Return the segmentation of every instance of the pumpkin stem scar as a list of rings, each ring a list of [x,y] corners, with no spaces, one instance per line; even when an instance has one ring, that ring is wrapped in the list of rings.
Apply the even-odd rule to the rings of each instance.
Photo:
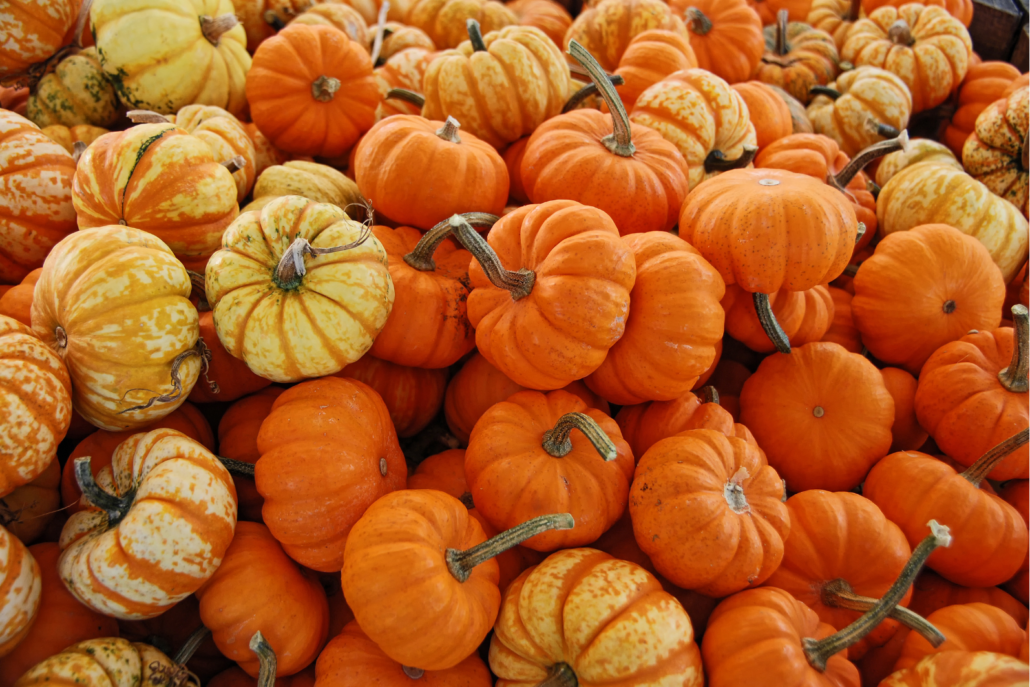
[[[354,249],[366,242],[371,236],[371,230],[369,225],[363,224],[362,229],[357,239],[345,245],[327,248],[320,248],[312,247],[306,238],[299,237],[294,240],[285,252],[278,265],[273,277],[277,286],[285,291],[298,288],[307,272],[304,260],[305,255],[317,256]]]
[[[221,36],[232,29],[239,24],[239,20],[234,13],[227,13],[213,17],[209,15],[203,15],[199,17],[201,30],[206,39],[213,45],[217,46]]]
[[[205,373],[212,356],[211,352],[204,343],[202,338],[198,338],[196,344],[173,359],[170,373],[173,390],[172,394],[164,394],[151,397],[147,403],[119,411],[118,415],[130,412],[149,408],[156,403],[174,402],[180,398],[184,390],[180,375],[181,365],[189,358],[195,356],[200,357]],[[130,389],[123,394],[122,399],[127,395],[135,391],[150,391],[146,389]],[[212,390],[215,394],[217,386],[209,381],[212,385]]]
[[[475,52],[481,51],[486,52],[487,47],[483,39],[479,22],[472,18],[466,19],[466,27],[470,42]]]
[[[372,48],[370,55],[373,66],[378,66],[379,59],[382,49],[384,39],[386,35],[386,30],[385,26],[390,6],[389,0],[384,0],[379,9]]]
[[[816,406],[813,410],[813,415],[817,418],[822,418],[825,414],[825,409],[820,406]]]
[[[724,497],[732,511],[737,514],[749,513],[751,512],[742,483],[750,477],[746,468],[742,466],[737,471],[724,485]]]
[[[239,476],[248,477],[253,479],[255,475],[255,464],[228,458],[220,456],[216,456],[230,474]]]
[[[827,606],[865,613],[869,611],[878,603],[877,599],[856,594],[850,585],[846,580],[838,578],[823,585],[820,594],[822,603]],[[897,621],[906,627],[918,633],[930,643],[934,648],[939,647],[946,640],[945,636],[923,617],[902,606],[896,606],[889,612],[889,617]]]
[[[436,266],[433,257],[436,249],[443,241],[453,233],[449,220],[444,220],[436,225],[423,236],[413,250],[402,257],[406,264],[419,271],[428,272],[435,270]],[[487,213],[469,212],[461,215],[468,223],[474,227],[490,228],[499,220],[498,216]]]
[[[948,299],[942,306],[942,311],[946,314],[950,314],[954,312],[956,308],[956,304],[954,300]]]
[[[260,631],[257,631],[252,637],[249,643],[249,648],[258,655],[260,666],[257,687],[274,687],[277,668],[277,659],[274,651]]]
[[[594,95],[598,92],[597,86],[593,83],[589,83],[577,91],[568,99],[562,109],[562,114],[567,113],[579,107],[585,99]],[[612,75],[607,75],[608,80],[615,86],[622,85],[626,82],[621,75],[614,74]]]
[[[518,300],[531,294],[535,280],[535,273],[524,268],[514,272],[504,268],[494,250],[483,237],[476,232],[463,216],[455,214],[448,220],[454,236],[476,259],[493,285],[510,292],[513,300]]]
[[[321,102],[331,102],[341,86],[341,82],[334,77],[324,75],[321,75],[312,82],[311,89],[312,97]]]
[[[703,164],[706,173],[719,173],[736,169],[742,169],[751,164],[758,152],[758,148],[754,146],[744,145],[740,156],[734,160],[727,160],[724,153],[720,150],[712,150],[706,157]]]
[[[900,602],[933,551],[939,547],[949,547],[952,539],[948,528],[932,520],[928,523],[931,533],[915,549],[898,578],[884,596],[879,599],[873,607],[849,626],[821,640],[805,637],[802,642],[806,657],[811,665],[821,672],[825,671],[828,659],[859,641],[880,624]]]
[[[1025,429],[995,446],[982,456],[971,466],[959,475],[970,482],[974,487],[978,487],[982,481],[1000,462],[1016,450],[1026,445],[1030,436],[1030,430]]]
[[[687,25],[690,31],[698,35],[703,36],[709,33],[713,27],[711,20],[699,9],[695,7],[688,7],[684,14]]]
[[[74,469],[77,483],[82,493],[91,504],[106,512],[108,518],[107,529],[116,527],[130,510],[134,500],[134,489],[122,497],[115,496],[105,491],[96,483],[92,473],[90,456],[75,458]]]
[[[790,49],[787,37],[789,15],[789,11],[785,9],[777,11],[775,41],[775,54],[782,57],[789,53]]]
[[[767,293],[753,293],[753,301],[757,316],[764,331],[779,352],[788,354],[792,351],[789,340],[776,319],[771,307]]]
[[[604,431],[590,416],[579,412],[571,412],[564,415],[558,420],[553,428],[545,432],[542,439],[542,447],[551,457],[561,458],[571,452],[572,448],[571,433],[572,429],[578,429],[588,438],[603,460],[608,461],[614,460],[617,456],[617,448]]]
[[[607,77],[605,71],[592,55],[584,47],[572,39],[567,52],[584,67],[607,105],[611,114],[613,122],[613,133],[600,141],[610,152],[623,157],[630,157],[636,151],[631,139],[630,124],[626,110],[618,94]]]
[[[842,192],[847,193],[846,187],[863,168],[875,159],[894,151],[901,150],[908,150],[910,145],[908,133],[906,129],[893,138],[870,145],[861,151],[836,175],[828,175],[827,182]]]
[[[425,102],[425,97],[421,94],[402,88],[391,88],[386,94],[385,99],[397,99],[402,100],[420,108],[424,106]]]
[[[820,95],[825,96],[835,101],[840,98],[843,94],[837,90],[827,86],[818,85],[810,88],[809,91],[810,95],[814,96],[818,96]]]
[[[572,529],[575,523],[571,514],[563,513],[538,516],[516,526],[467,550],[447,549],[445,557],[449,571],[460,582],[466,582],[475,566],[490,559],[539,534],[547,531]]]
[[[188,637],[173,658],[174,662],[181,665],[187,664],[200,646],[210,633],[209,629],[202,624]]]
[[[423,677],[425,672],[423,669],[402,665],[402,670],[406,676],[413,680],[417,680]]]
[[[1012,357],[1009,366],[999,372],[998,377],[1003,386],[1008,390],[1014,393],[1027,393],[1030,388],[1028,381],[1028,364],[1030,360],[1027,349],[1030,338],[1030,319],[1027,307],[1020,304],[1012,306],[1014,329],[1014,345]]]
[[[908,47],[913,45],[916,42],[911,33],[911,29],[907,22],[903,19],[899,19],[891,25],[888,30],[888,38],[894,44]]]
[[[711,403],[720,404],[720,398],[718,390],[713,385],[707,385],[698,390],[695,394],[699,399],[701,404]]]
[[[539,683],[536,687],[578,687],[578,679],[570,664],[563,662],[559,662],[551,667],[548,676],[544,681]]]

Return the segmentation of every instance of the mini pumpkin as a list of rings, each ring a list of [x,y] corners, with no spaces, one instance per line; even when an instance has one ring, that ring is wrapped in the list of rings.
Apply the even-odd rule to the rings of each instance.
[[[539,29],[545,33],[555,45],[560,47],[563,43],[563,39],[573,20],[565,6],[554,0],[516,0],[505,3],[507,8],[515,13],[521,26],[531,26]]]
[[[366,203],[354,181],[341,172],[327,165],[301,160],[292,160],[266,167],[259,175],[253,189],[253,201],[243,208],[242,212],[259,211],[274,199],[286,195],[298,195],[319,203],[330,203],[347,212],[353,212],[355,207],[364,207]]]
[[[391,57],[409,48],[416,47],[435,54],[437,48],[434,42],[425,32],[418,28],[397,22],[389,21],[384,24],[384,36],[380,56],[380,60],[377,65],[384,61],[388,61]]]
[[[53,125],[63,125],[69,127],[80,125],[108,127],[115,123],[121,114],[121,107],[114,87],[102,70],[96,50],[92,47],[62,59],[52,71],[43,76],[30,94],[26,107],[26,116],[41,128]]]
[[[785,101],[767,85],[759,81],[746,81],[733,84],[733,88],[741,97],[747,106],[750,120],[756,131],[756,144],[761,151],[774,142],[793,133],[793,127],[790,111]]]
[[[829,84],[837,76],[839,59],[837,49],[832,36],[799,21],[788,22],[788,10],[778,10],[775,24],[764,29],[764,35],[766,51],[752,75],[753,79],[782,88],[803,103],[809,103],[811,87]]]
[[[885,367],[880,370],[885,385],[894,400],[895,418],[891,429],[892,441],[890,452],[919,449],[926,441],[929,434],[918,422],[915,411],[915,395],[917,387],[917,381],[913,375],[902,369],[893,367]]]
[[[697,66],[713,73],[731,84],[747,81],[760,61],[765,48],[760,17],[746,0],[672,0],[669,7],[675,11],[681,13],[689,33],[690,43],[698,62]]]
[[[232,460],[254,464],[262,456],[257,446],[257,439],[262,422],[270,414],[276,399],[285,390],[279,387],[271,386],[243,398],[229,406],[218,425],[218,444],[220,456]],[[261,522],[264,499],[258,491],[253,477],[240,474],[232,474],[233,480],[237,491],[239,520]]]
[[[669,6],[659,0],[603,0],[594,6],[586,7],[576,18],[564,37],[564,49],[568,51],[573,41],[579,44],[596,59],[605,71],[614,72],[630,43],[637,34],[652,29],[672,30],[686,37],[686,30],[683,22]]]
[[[58,461],[54,460],[34,479],[11,492],[0,500],[0,524],[26,545],[32,544],[42,536],[60,509],[60,495],[61,467]]]
[[[992,605],[975,602],[944,607],[928,615],[926,619],[948,639],[936,648],[917,633],[910,633],[906,639],[895,667],[895,671],[905,670],[912,667],[926,656],[952,651],[988,651],[1017,658],[1026,638],[1026,633],[1019,623],[1003,610]]]
[[[0,552],[2,563],[0,568],[0,601],[4,612],[0,616],[0,657],[10,654],[25,637],[36,619],[39,610],[42,585],[39,565],[24,544],[4,528],[0,527]]]
[[[953,17],[959,20],[964,26],[968,27],[972,20],[975,3],[971,0],[927,0],[921,4],[928,6],[941,6]],[[898,7],[908,4],[907,0],[862,0],[861,4],[862,8],[866,13],[870,13],[886,5]]]
[[[887,184],[893,177],[906,168],[922,162],[930,162],[947,165],[962,172],[962,164],[946,146],[939,142],[928,139],[919,138],[910,140],[908,149],[892,152],[881,159],[875,173],[875,182],[881,187]]]
[[[416,104],[398,97],[396,89],[402,89],[416,93],[422,91],[422,83],[429,65],[436,56],[436,53],[420,47],[412,47],[394,53],[381,65],[376,67],[373,74],[383,99],[376,111],[376,121],[397,114],[419,115],[422,111],[422,104]]]
[[[403,438],[414,436],[420,432],[435,418],[442,406],[447,383],[448,374],[446,369],[429,369],[402,365],[378,359],[370,353],[335,374],[341,377],[356,379],[368,385],[382,397],[398,435]]]
[[[214,106],[196,105],[188,105],[175,114],[173,120],[177,126],[208,144],[216,160],[223,163],[232,161],[231,170],[237,185],[237,201],[241,201],[250,194],[256,179],[256,153],[252,142],[240,121],[223,109]]]
[[[892,674],[880,683],[881,687],[951,687],[961,685],[971,687],[989,687],[993,685],[1016,685],[1026,680],[1026,662],[1014,657],[987,651],[954,651],[935,654],[926,657],[912,667]]]
[[[324,25],[331,26],[340,30],[347,34],[350,39],[362,46],[370,46],[372,42],[372,36],[367,22],[360,12],[352,6],[342,2],[324,2],[310,6],[291,20],[289,24]]]
[[[820,285],[804,291],[794,291],[780,290],[768,295],[772,312],[792,347],[822,340],[834,319],[834,303],[827,286]],[[729,285],[721,304],[726,313],[726,332],[735,339],[754,351],[768,353],[775,350],[775,346],[766,333],[760,321],[751,295],[737,285]]]
[[[18,0],[7,7],[0,29],[7,38],[0,52],[0,76],[7,77],[24,71],[34,64],[45,60],[53,55],[65,42],[64,38],[75,24],[80,4],[72,0]]]
[[[971,64],[958,92],[957,107],[940,138],[956,156],[961,156],[963,147],[975,127],[976,120],[980,113],[990,105],[1004,96],[1007,89],[1020,75],[1019,70],[1006,62],[989,61],[978,64]]]
[[[812,0],[810,11],[804,21],[816,29],[824,31],[832,36],[839,52],[842,49],[848,34],[855,21],[860,19],[862,0]]]
[[[1030,179],[1030,98],[1030,89],[1025,87],[985,108],[977,118],[973,132],[966,141],[962,150],[962,163],[969,174],[983,183],[997,195],[1009,201],[1026,214],[1030,197],[1028,186]]]
[[[398,19],[425,32],[437,47],[442,49],[458,47],[466,38],[466,26],[470,19],[478,22],[484,32],[488,33],[519,23],[516,14],[504,4],[491,0],[399,0],[398,4],[401,16],[394,16],[392,9],[389,17]]]

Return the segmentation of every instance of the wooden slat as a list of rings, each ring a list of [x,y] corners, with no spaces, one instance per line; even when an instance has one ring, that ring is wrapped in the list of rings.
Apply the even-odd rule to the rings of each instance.
[[[974,0],[974,14],[969,30],[976,51],[983,60],[995,60],[1008,61],[1024,22],[1021,9],[1014,0]],[[1022,64],[1021,69],[1025,70],[1026,66]]]

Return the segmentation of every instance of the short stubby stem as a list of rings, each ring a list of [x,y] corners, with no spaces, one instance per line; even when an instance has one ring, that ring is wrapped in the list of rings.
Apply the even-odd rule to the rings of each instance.
[[[971,466],[961,473],[962,477],[976,487],[990,474],[999,463],[1018,449],[1026,445],[1030,439],[1030,430],[1025,429],[995,446],[982,456]]]
[[[436,225],[422,236],[415,248],[403,257],[405,263],[417,270],[427,272],[433,271],[436,267],[433,256],[438,246],[453,233],[449,220],[444,220]],[[496,216],[488,213],[471,212],[460,215],[473,227],[489,228],[500,219]]]
[[[561,662],[554,665],[549,672],[548,677],[537,685],[537,687],[578,687],[578,679],[570,664]]]
[[[237,16],[233,13],[224,14],[216,16],[204,15],[200,17],[201,30],[206,39],[213,45],[217,46],[222,35],[230,30],[239,24]]]
[[[695,7],[688,7],[685,12],[685,19],[688,27],[691,32],[698,35],[703,36],[709,33],[713,27],[711,20],[699,9]]]
[[[470,42],[474,51],[477,52],[481,51],[486,52],[487,48],[482,35],[479,22],[472,18],[466,19],[466,27]]]
[[[844,609],[864,613],[869,611],[878,603],[877,599],[856,594],[848,582],[842,579],[836,579],[825,584],[822,588],[820,596],[823,604],[830,607]],[[897,606],[890,612],[889,617],[921,635],[935,648],[940,646],[947,638],[922,616],[902,606]]]
[[[588,438],[603,460],[607,461],[614,460],[617,456],[617,448],[601,427],[589,416],[580,412],[572,412],[564,415],[558,420],[553,428],[544,433],[542,441],[542,448],[550,455],[559,459],[572,451],[571,433],[572,429],[578,429]]]
[[[460,123],[453,116],[448,116],[443,126],[436,131],[436,135],[442,139],[451,143],[460,144],[461,140],[458,131],[460,128]]]
[[[752,163],[758,152],[758,148],[754,146],[744,145],[740,156],[734,160],[727,160],[724,153],[719,150],[713,150],[706,157],[703,164],[705,172],[710,174],[715,173],[719,173],[736,169],[743,169]]]
[[[1018,304],[1012,307],[1014,331],[1014,345],[1012,357],[1009,366],[999,372],[998,376],[1001,383],[1006,389],[1014,393],[1027,393],[1030,388],[1028,381],[1028,363],[1030,363],[1030,356],[1027,349],[1030,344],[1030,312],[1024,305]]]
[[[916,42],[911,33],[911,29],[908,23],[903,19],[899,19],[891,25],[888,30],[888,37],[891,42],[897,45],[907,46],[911,46]]]
[[[503,267],[497,254],[484,238],[460,215],[455,214],[448,220],[453,234],[462,246],[470,252],[480,265],[494,286],[509,291],[513,300],[519,300],[531,294],[535,280],[535,272],[523,268],[513,272]]]
[[[634,154],[635,148],[632,142],[630,124],[627,112],[621,99],[609,80],[604,70],[596,60],[584,47],[572,39],[568,49],[569,54],[584,67],[607,105],[611,114],[613,122],[613,133],[600,141],[610,152],[623,157],[628,157]]]
[[[767,294],[761,293],[753,293],[753,302],[759,322],[778,352],[789,354],[791,350],[789,339],[778,322],[774,314]]]
[[[135,124],[148,123],[170,123],[171,121],[164,115],[148,110],[131,110],[126,113],[126,117]]]
[[[711,403],[720,404],[720,398],[719,393],[715,386],[711,385],[707,385],[694,392],[701,404]]]
[[[830,98],[830,99],[835,101],[840,98],[843,94],[836,90],[827,86],[818,85],[810,88],[809,91],[810,95],[815,96],[823,95]]]
[[[311,89],[312,97],[321,102],[330,102],[334,99],[335,95],[341,86],[341,82],[336,78],[325,75],[321,75],[312,82]]]
[[[449,571],[460,582],[464,582],[470,577],[473,567],[512,548],[537,535],[547,531],[572,529],[575,523],[571,514],[565,513],[539,516],[522,523],[467,550],[447,549],[445,558]]]
[[[742,483],[750,477],[746,468],[742,466],[737,471],[724,485],[724,497],[731,510],[737,514],[749,513],[751,512]]]

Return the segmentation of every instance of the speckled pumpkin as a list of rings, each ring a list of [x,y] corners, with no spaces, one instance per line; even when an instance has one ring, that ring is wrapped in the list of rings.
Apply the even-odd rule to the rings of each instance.
[[[438,48],[455,48],[467,38],[466,23],[469,19],[477,20],[484,34],[518,23],[517,17],[513,11],[501,3],[494,0],[408,0],[407,2],[399,0],[398,5],[401,12],[407,4],[409,9],[399,19],[405,23],[423,30]],[[392,8],[390,18],[394,14]]]
[[[973,134],[966,140],[962,152],[963,165],[969,174],[983,183],[997,195],[1009,201],[1026,214],[1028,206],[1028,177],[1028,161],[1030,154],[1030,89],[1023,87],[1005,98],[997,101],[985,109],[977,118]]]
[[[373,34],[364,18],[358,10],[343,2],[324,2],[309,6],[289,23],[313,25],[328,25],[343,31],[352,40],[365,47],[370,47],[373,38]]]
[[[833,36],[838,52],[842,49],[848,34],[855,21],[859,18],[861,7],[861,0],[812,0],[810,9],[807,17],[804,21],[816,29],[824,31]]]
[[[637,34],[652,29],[665,29],[674,31],[688,38],[683,20],[675,14],[671,8],[660,0],[603,0],[594,6],[585,8],[576,18],[566,34],[563,47],[567,51],[571,41],[575,40],[591,53],[606,71],[614,72],[631,41]]]
[[[923,138],[910,140],[908,150],[901,150],[890,153],[881,159],[875,173],[875,180],[878,185],[883,187],[897,174],[906,168],[922,162],[940,163],[960,171],[964,170],[961,163],[946,145],[933,140]]]
[[[111,637],[87,640],[73,645],[39,663],[28,671],[14,684],[18,687],[35,687],[45,685],[77,685],[83,687],[108,687],[112,685],[157,685],[168,684],[172,676],[181,675],[179,667],[161,651],[147,644],[131,642],[125,639]]]
[[[54,70],[42,78],[29,96],[26,113],[29,119],[41,127],[57,124],[71,126],[86,124],[104,127],[112,125],[121,113],[121,106],[114,88],[104,73],[98,60],[95,48],[89,48],[79,53],[72,55],[60,61]]]
[[[811,100],[810,89],[814,86],[827,84],[837,77],[839,56],[832,36],[801,22],[786,23],[785,19],[763,29],[766,51],[751,78],[782,88],[804,104]]]
[[[240,212],[259,211],[275,199],[287,195],[298,195],[319,203],[330,203],[345,211],[360,215],[361,210],[356,206],[364,206],[364,200],[355,182],[340,171],[327,165],[301,160],[293,160],[267,167],[258,177],[253,190],[253,200]]]
[[[5,77],[25,71],[29,67],[50,57],[65,43],[65,37],[76,21],[80,2],[76,0],[14,0],[4,5],[4,13],[0,21],[0,35],[5,36],[0,51],[0,76]]]
[[[1006,62],[994,61],[987,61],[977,64],[971,63],[959,90],[955,111],[941,136],[941,141],[947,145],[956,156],[961,156],[965,141],[974,130],[976,119],[983,110],[999,99],[1005,97],[1007,90],[1020,76],[1019,71],[1016,67]]]
[[[376,110],[376,121],[395,114],[421,115],[421,107],[398,98],[386,98],[391,89],[403,89],[418,93],[422,92],[425,73],[436,53],[421,47],[412,47],[400,51],[387,58],[384,64],[376,68],[373,73],[378,88],[383,98]]]
[[[25,545],[4,528],[0,527],[0,596],[0,656],[5,656],[13,651],[29,630],[39,609],[42,584],[39,566]]]

